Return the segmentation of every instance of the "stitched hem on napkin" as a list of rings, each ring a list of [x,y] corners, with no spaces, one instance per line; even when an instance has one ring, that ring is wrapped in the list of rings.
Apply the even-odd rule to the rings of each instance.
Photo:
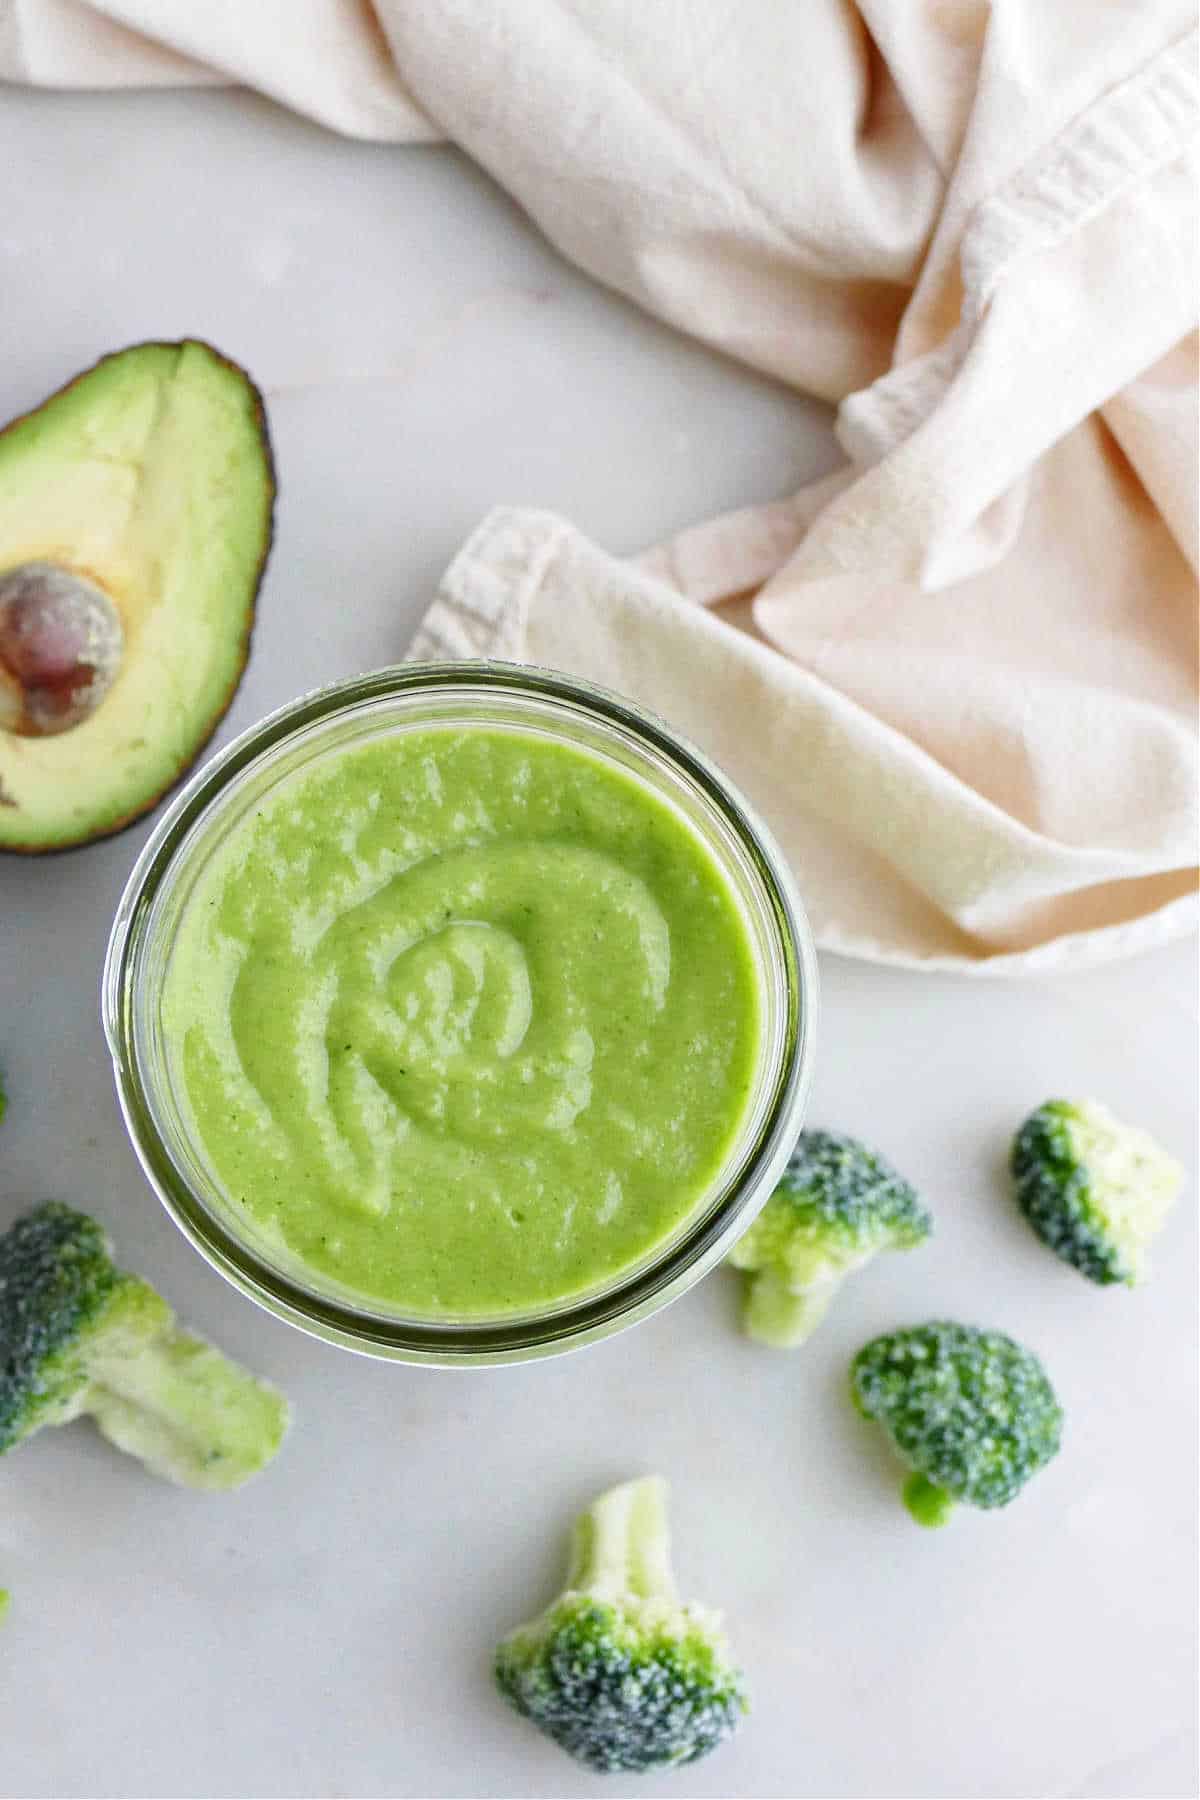
[[[1139,182],[1183,153],[1200,132],[1200,80],[1195,67],[1200,33],[1191,31],[1089,107],[1035,159],[979,205],[969,219],[960,252],[963,292],[960,323],[942,345],[882,375],[872,386],[844,400],[837,423],[838,440],[857,466],[870,467],[908,437],[933,413],[961,365],[981,316],[1010,269],[1020,261],[1065,239]]]

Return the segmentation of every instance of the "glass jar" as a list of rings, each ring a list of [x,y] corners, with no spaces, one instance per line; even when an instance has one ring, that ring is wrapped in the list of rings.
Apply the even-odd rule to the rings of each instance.
[[[214,1268],[269,1312],[331,1343],[382,1358],[446,1366],[495,1364],[554,1354],[606,1336],[654,1312],[692,1286],[727,1253],[770,1194],[799,1133],[810,1083],[818,978],[811,934],[783,857],[763,826],[717,768],[659,721],[618,696],[556,673],[500,663],[406,664],[332,686],[287,705],[244,734],[192,777],[170,805],[136,864],[117,911],[104,968],[103,1016],[125,1122],[146,1174],[175,1223]],[[206,1162],[173,1081],[161,1011],[164,976],[179,923],[198,874],[232,827],[281,780],[331,752],[412,728],[510,728],[576,747],[633,775],[688,822],[722,872],[743,912],[760,991],[762,1046],[751,1101],[714,1183],[668,1240],[602,1287],[528,1314],[446,1319],[408,1316],[337,1287],[255,1235],[251,1222],[231,1205]]]

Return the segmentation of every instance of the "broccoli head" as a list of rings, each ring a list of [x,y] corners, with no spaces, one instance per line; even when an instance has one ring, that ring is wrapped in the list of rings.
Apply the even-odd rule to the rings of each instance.
[[[56,1202],[46,1202],[22,1218],[0,1239],[0,1455],[42,1428],[89,1414],[104,1435],[168,1480],[203,1489],[233,1488],[260,1470],[278,1450],[288,1422],[287,1404],[276,1390],[253,1377],[196,1336],[176,1329],[171,1309],[149,1284],[114,1267],[105,1234],[91,1217]]]
[[[601,1495],[577,1523],[566,1589],[539,1619],[514,1631],[500,1644],[495,1661],[496,1682],[510,1704],[580,1762],[599,1771],[640,1771],[694,1762],[708,1753],[735,1730],[747,1706],[742,1675],[732,1661],[717,1613],[678,1601],[670,1568],[665,1483],[656,1477],[627,1482]]]
[[[1095,1283],[1133,1285],[1146,1276],[1145,1247],[1162,1225],[1182,1183],[1182,1168],[1143,1131],[1120,1123],[1098,1102],[1053,1100],[1042,1105],[1024,1122],[1013,1141],[1011,1166],[1018,1203],[1034,1231],[1057,1255]]]
[[[1038,1357],[1002,1333],[941,1321],[882,1335],[866,1345],[854,1359],[851,1374],[852,1393],[860,1413],[881,1423],[913,1472],[902,1490],[905,1503],[918,1523],[931,1527],[944,1524],[958,1501],[986,1509],[1005,1506],[1059,1450],[1063,1413]]]
[[[882,1158],[851,1137],[815,1130],[802,1134],[779,1183],[762,1212],[730,1253],[730,1263],[747,1274],[742,1322],[750,1336],[779,1348],[802,1343],[819,1323],[841,1281],[883,1249],[911,1249],[925,1240],[932,1231],[932,1218],[913,1188]]]

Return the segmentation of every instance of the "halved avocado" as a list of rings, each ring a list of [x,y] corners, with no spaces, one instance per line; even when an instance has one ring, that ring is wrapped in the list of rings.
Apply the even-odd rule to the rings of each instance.
[[[202,341],[139,344],[106,357],[0,433],[0,850],[38,852],[64,848],[114,832],[152,807],[192,764],[232,700],[246,660],[257,592],[270,547],[275,483],[262,399],[245,372]]]

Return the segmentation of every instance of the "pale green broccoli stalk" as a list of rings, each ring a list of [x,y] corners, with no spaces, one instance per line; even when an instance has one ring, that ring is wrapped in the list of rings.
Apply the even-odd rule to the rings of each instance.
[[[1007,1505],[1059,1449],[1063,1414],[1039,1358],[1004,1334],[943,1321],[882,1335],[866,1345],[854,1359],[851,1372],[852,1395],[861,1414],[882,1424],[912,1471],[901,1492],[912,1518],[926,1527],[944,1524],[959,1501],[988,1510]]]
[[[197,1337],[176,1329],[171,1309],[149,1284],[114,1267],[104,1232],[90,1216],[48,1201],[20,1219],[0,1240],[0,1454],[11,1449],[44,1426],[64,1424],[85,1413],[113,1443],[142,1460],[155,1473],[183,1485],[214,1490],[236,1487],[263,1468],[280,1446],[289,1418],[284,1398]]]
[[[748,1335],[775,1347],[792,1347],[804,1342],[820,1322],[843,1279],[883,1249],[912,1249],[931,1234],[933,1220],[914,1189],[883,1159],[852,1138],[815,1129],[802,1134],[779,1183],[762,1212],[730,1253],[731,1265],[747,1274],[742,1319]]]
[[[1183,1170],[1146,1132],[1120,1123],[1099,1102],[1053,1100],[1042,1105],[1023,1123],[1014,1140],[1010,1162],[1018,1203],[1034,1231],[1057,1255],[1095,1283],[1133,1285],[1146,1278],[1146,1245],[1162,1226],[1182,1184]]]
[[[499,1689],[512,1706],[581,1763],[599,1771],[643,1771],[693,1762],[709,1753],[735,1730],[747,1708],[743,1677],[731,1659],[718,1614],[678,1600],[671,1572],[665,1482],[653,1476],[626,1483],[602,1494],[577,1523],[565,1591],[538,1619],[507,1636],[496,1652],[495,1673]]]

